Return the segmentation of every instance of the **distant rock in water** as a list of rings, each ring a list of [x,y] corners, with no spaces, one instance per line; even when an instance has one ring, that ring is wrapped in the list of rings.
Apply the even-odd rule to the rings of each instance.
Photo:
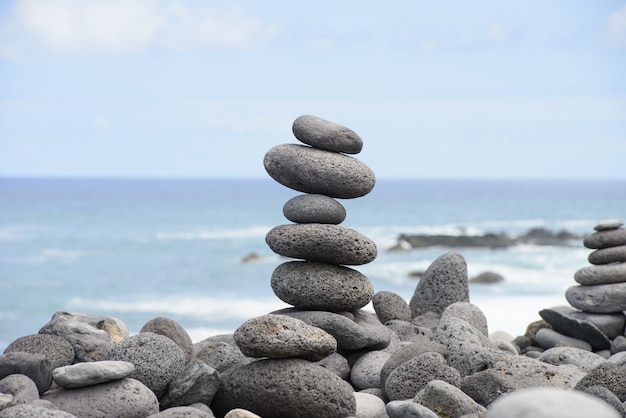
[[[497,273],[489,271],[485,271],[469,279],[469,283],[486,284],[498,283],[504,280],[503,276]]]
[[[401,234],[398,239],[398,246],[407,244],[412,248],[423,248],[436,246],[454,248],[469,248],[480,247],[496,249],[503,248],[507,248],[522,244],[537,245],[568,246],[573,245],[572,241],[581,238],[571,232],[565,231],[553,232],[544,228],[534,228],[519,236],[511,236],[505,233],[488,233],[481,235],[447,235],[409,234]]]

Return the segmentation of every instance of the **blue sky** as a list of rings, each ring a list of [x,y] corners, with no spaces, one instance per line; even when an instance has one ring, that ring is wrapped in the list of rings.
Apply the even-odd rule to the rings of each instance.
[[[313,114],[345,125],[363,137],[364,149],[357,157],[370,166],[379,178],[626,178],[626,1],[570,0],[508,2],[496,1],[339,1],[292,2],[288,1],[18,0],[0,3],[0,176],[249,177],[267,177],[262,165],[263,154],[275,144],[294,142],[290,125],[298,115]]]

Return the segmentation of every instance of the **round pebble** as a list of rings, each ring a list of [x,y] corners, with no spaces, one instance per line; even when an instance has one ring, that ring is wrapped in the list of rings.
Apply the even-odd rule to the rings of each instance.
[[[274,147],[267,152],[264,159],[264,165],[268,174],[280,184],[295,190],[306,193],[321,194],[336,198],[356,198],[368,194],[373,188],[375,184],[375,175],[369,167],[357,159],[343,154],[333,152],[296,144],[282,144]]]
[[[362,265],[373,261],[377,255],[376,244],[368,238],[353,230],[336,225],[322,224],[289,224],[275,227],[268,232],[265,239],[271,250],[282,256],[341,265]]]
[[[617,246],[601,249],[596,250],[589,254],[588,261],[592,264],[597,265],[601,265],[619,262],[626,262],[626,246]]]
[[[345,220],[346,216],[346,211],[343,205],[336,200],[328,196],[319,194],[305,194],[294,197],[287,201],[283,207],[283,214],[289,221],[297,223],[314,223],[339,224]]]
[[[193,350],[193,343],[190,337],[184,328],[174,320],[164,317],[157,317],[150,320],[141,328],[140,332],[150,332],[168,337],[178,345],[185,353],[188,361],[192,358]]]
[[[281,264],[273,271],[271,279],[271,286],[275,294],[283,301],[298,308],[315,310],[338,311],[352,311],[360,308],[369,303],[374,293],[373,287],[368,278],[358,271],[347,267],[324,263],[309,261],[293,261]]]
[[[380,291],[373,295],[372,302],[373,307],[380,321],[384,324],[391,320],[395,320],[410,321],[412,318],[412,313],[406,301],[399,295],[393,292],[387,291]]]
[[[294,135],[297,139],[305,144],[318,148],[330,151],[354,154],[361,152],[363,144],[362,139],[353,131],[346,127],[312,115],[304,115],[299,117],[293,122],[292,129]]]

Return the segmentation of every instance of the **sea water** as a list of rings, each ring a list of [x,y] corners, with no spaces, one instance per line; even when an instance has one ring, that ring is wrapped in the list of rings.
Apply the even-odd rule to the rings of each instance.
[[[58,311],[72,311],[120,318],[134,334],[150,319],[162,315],[180,322],[195,342],[216,334],[233,332],[244,320],[287,306],[274,295],[269,284],[273,268],[287,260],[273,253],[264,242],[265,234],[274,226],[289,222],[282,216],[282,204],[299,193],[266,179],[47,179],[0,178],[0,350],[19,336],[36,333]],[[439,256],[449,251],[459,252],[466,259],[470,278],[486,270],[501,274],[505,280],[496,284],[470,284],[470,300],[485,312],[490,331],[503,330],[515,336],[524,333],[527,324],[539,319],[539,309],[565,304],[564,291],[573,284],[574,271],[587,265],[588,250],[582,246],[582,239],[567,246],[544,246],[522,245],[504,249],[436,247],[399,252],[386,251],[396,243],[399,235],[412,233],[477,235],[489,232],[517,235],[536,227],[585,235],[593,232],[594,225],[607,218],[626,218],[626,180],[379,180],[371,193],[362,198],[341,200],[348,212],[343,225],[370,237],[378,246],[378,258],[370,264],[354,267],[369,277],[376,291],[394,291],[409,301],[418,281],[411,273],[424,270]],[[250,254],[258,256],[254,262],[242,261]]]

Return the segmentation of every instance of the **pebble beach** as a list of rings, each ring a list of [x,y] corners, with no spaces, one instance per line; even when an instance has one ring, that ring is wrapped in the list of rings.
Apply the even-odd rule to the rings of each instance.
[[[55,312],[36,334],[23,336],[11,342],[0,357],[0,417],[373,417],[489,417],[626,417],[626,344],[625,327],[626,295],[626,230],[621,219],[600,220],[581,242],[589,251],[589,264],[578,269],[564,295],[569,305],[547,306],[539,312],[541,320],[528,324],[525,334],[515,336],[490,328],[483,311],[471,301],[467,264],[461,249],[436,257],[420,277],[410,300],[386,289],[376,292],[367,276],[353,268],[375,262],[378,249],[374,241],[358,231],[341,226],[348,213],[339,200],[348,198],[355,204],[376,185],[373,171],[354,156],[362,150],[363,140],[350,128],[307,114],[294,120],[292,131],[298,143],[278,145],[267,151],[263,161],[267,174],[281,186],[303,193],[283,203],[283,216],[289,223],[274,226],[264,238],[270,250],[285,259],[266,280],[275,296],[290,307],[248,319],[231,334],[214,335],[195,343],[181,325],[164,315],[153,318],[132,336],[122,319],[91,312]]]

